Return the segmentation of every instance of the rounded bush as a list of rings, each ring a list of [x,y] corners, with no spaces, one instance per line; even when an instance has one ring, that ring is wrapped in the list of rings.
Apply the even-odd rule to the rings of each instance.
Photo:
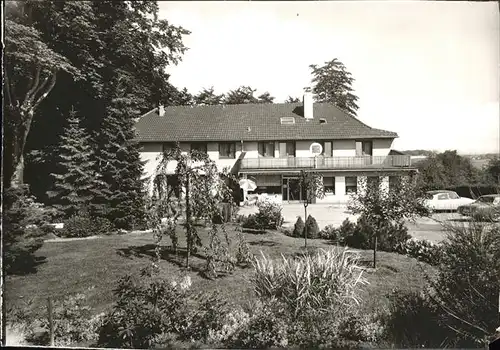
[[[303,237],[304,235],[305,224],[301,217],[299,215],[294,226],[293,234],[293,237]]]

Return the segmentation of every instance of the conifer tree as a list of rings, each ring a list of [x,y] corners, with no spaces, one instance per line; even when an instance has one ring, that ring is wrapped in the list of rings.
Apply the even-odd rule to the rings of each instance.
[[[145,221],[145,180],[142,179],[144,162],[140,158],[140,145],[135,140],[135,127],[134,119],[139,113],[135,107],[134,98],[123,91],[118,86],[114,92],[115,96],[110,98],[110,103],[105,116],[98,135],[98,167],[109,190],[106,202],[108,203],[108,218],[117,228],[130,229],[142,227]]]
[[[86,211],[92,215],[103,215],[103,201],[106,190],[105,183],[100,180],[100,176],[95,170],[95,155],[91,147],[89,140],[90,137],[80,125],[80,119],[74,110],[72,109],[68,120],[68,124],[61,138],[59,150],[58,172],[50,174],[54,179],[54,186],[53,190],[47,192],[48,196],[54,201],[54,206],[65,219],[79,212]]]

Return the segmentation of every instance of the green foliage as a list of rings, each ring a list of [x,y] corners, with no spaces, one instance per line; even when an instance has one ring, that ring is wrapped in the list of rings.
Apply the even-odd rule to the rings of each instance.
[[[346,218],[341,225],[338,230],[334,225],[328,225],[323,228],[319,233],[319,237],[322,239],[325,239],[333,241],[337,241],[338,233],[338,231],[346,221],[347,220],[348,224],[351,222]]]
[[[63,229],[59,233],[60,237],[71,238],[87,237],[91,236],[108,235],[114,233],[116,229],[108,219],[100,217],[93,217],[87,213],[83,212],[83,213],[75,215],[66,220],[65,220]]]
[[[442,310],[443,323],[455,331],[454,337],[459,340],[460,346],[481,345],[485,336],[490,336],[498,326],[498,287],[500,283],[500,227],[491,225],[484,225],[473,222],[466,226],[451,226],[447,227],[449,234],[446,240],[442,244],[443,253],[436,278],[431,280],[432,292],[431,296]]]
[[[90,138],[85,131],[80,125],[80,120],[75,111],[72,111],[68,119],[68,126],[65,130],[65,134],[61,138],[59,159],[57,172],[52,174],[55,181],[53,190],[48,191],[48,196],[52,198],[55,208],[57,208],[63,218],[68,218],[85,209],[89,209],[92,214],[102,214],[103,210],[103,197],[106,186],[102,181],[100,176],[95,169],[94,155],[90,145]]]
[[[407,255],[420,261],[431,265],[436,266],[441,262],[443,251],[441,245],[432,242],[427,240],[422,240],[408,239],[408,240],[397,245],[396,249],[395,249],[398,253]]]
[[[196,341],[207,342],[210,335],[221,330],[223,321],[228,313],[227,304],[218,294],[196,294],[190,290],[190,279],[186,278],[180,283],[165,280],[150,272],[145,271],[139,276],[128,275],[120,280],[115,293],[117,299],[112,311],[106,314],[99,335],[98,345],[117,348],[149,348],[155,346],[168,347],[177,341]]]
[[[228,92],[223,103],[228,105],[233,104],[241,104],[258,103],[259,100],[253,94],[257,91],[248,86],[241,86],[235,90],[232,90]]]
[[[222,104],[225,98],[224,94],[219,95],[215,94],[214,89],[213,85],[210,89],[205,88],[197,94],[199,95],[194,96],[195,104],[198,105],[218,105]]]
[[[275,97],[271,96],[269,92],[265,91],[267,92],[265,92],[259,96],[258,95],[258,99],[257,103],[273,103]]]
[[[52,212],[44,208],[42,204],[36,203],[34,198],[30,194],[27,186],[22,186],[5,189],[3,196],[2,220],[3,246],[3,263],[7,274],[26,272],[26,270],[32,270],[36,263],[34,254],[43,244],[44,231],[39,228],[49,223],[52,216]]]
[[[346,250],[342,251],[336,249],[327,251],[319,250],[312,256],[306,256],[295,259],[282,257],[282,261],[273,261],[264,256],[254,262],[255,272],[253,282],[256,294],[262,300],[267,300],[274,297],[284,304],[294,317],[308,310],[314,310],[318,312],[340,303],[348,310],[358,303],[359,286],[366,283],[358,264],[359,257],[354,253]]]
[[[296,222],[296,224],[295,222],[293,233],[292,232],[293,237],[303,237],[304,234],[305,224],[301,217],[299,215]]]
[[[384,328],[384,338],[395,346],[402,348],[441,348],[450,345],[449,341],[453,339],[452,333],[442,324],[440,316],[440,310],[424,293],[410,292],[404,292],[396,290],[389,296],[390,304],[388,312],[383,318]]]
[[[301,102],[300,98],[295,98],[291,96],[287,96],[289,97],[283,102],[286,103],[297,103]]]
[[[280,204],[269,201],[262,201],[257,203],[259,211],[255,214],[251,214],[245,219],[243,219],[242,227],[252,229],[263,231],[267,229],[277,230],[283,223],[284,219],[282,215],[282,207]]]
[[[250,248],[248,244],[244,238],[243,233],[241,228],[241,226],[237,232],[237,236],[236,259],[236,263],[241,266],[247,266],[251,263],[253,259],[253,255],[250,250]]]
[[[309,215],[305,223],[305,231],[303,232],[307,232],[307,238],[314,239],[319,238],[319,227],[315,218],[310,215]]]
[[[309,66],[312,71],[313,78],[312,81],[314,85],[313,90],[317,102],[329,102],[335,105],[339,108],[356,117],[356,115],[358,108],[357,102],[358,98],[354,93],[352,86],[354,79],[351,74],[346,68],[338,59],[334,58],[333,60],[325,62],[323,66],[319,66],[315,64]]]
[[[228,273],[234,270],[235,266],[235,262],[229,251],[230,245],[231,243],[224,226],[221,227],[224,234],[225,241],[224,244],[219,236],[219,226],[213,223],[209,233],[209,243],[207,247],[204,247],[206,258],[205,276],[211,278],[215,278],[219,276],[221,272],[224,273]]]

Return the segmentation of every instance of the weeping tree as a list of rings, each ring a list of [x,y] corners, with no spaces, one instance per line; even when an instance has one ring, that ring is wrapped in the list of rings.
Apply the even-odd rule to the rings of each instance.
[[[211,225],[209,246],[207,250],[207,270],[215,272],[218,264],[231,265],[231,260],[227,249],[222,246],[218,233],[220,227],[225,235],[227,246],[229,246],[229,239],[226,232],[221,208],[224,204],[235,207],[230,184],[234,179],[227,171],[220,172],[214,161],[209,158],[208,154],[195,150],[183,154],[178,144],[173,149],[167,150],[162,154],[153,179],[153,189],[149,211],[149,220],[157,239],[157,254],[160,250],[159,244],[164,236],[169,236],[176,254],[178,246],[177,227],[182,220],[186,239],[186,259],[185,264],[188,269],[191,254],[196,252],[202,243],[197,231],[196,220],[203,220]],[[175,166],[173,173],[169,170],[169,166],[172,162]]]
[[[302,201],[304,208],[304,215],[306,221],[307,219],[307,209],[310,204],[317,198],[324,198],[324,188],[322,180],[322,176],[314,172],[309,172],[302,170],[299,177],[299,183],[300,189],[302,193]],[[306,223],[304,231],[304,241],[306,249],[307,247],[308,226]]]

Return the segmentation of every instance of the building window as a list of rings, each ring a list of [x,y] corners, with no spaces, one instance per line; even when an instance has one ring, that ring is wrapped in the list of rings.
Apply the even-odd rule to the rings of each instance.
[[[323,177],[323,182],[325,193],[326,194],[330,194],[335,195],[335,177]]]
[[[166,142],[162,144],[162,150],[165,154],[165,152],[169,152],[175,149],[175,143],[171,142]]]
[[[274,157],[275,142],[259,142],[258,145],[258,151],[260,156],[265,157]]]
[[[195,142],[197,143],[191,143],[191,151],[196,151],[207,154],[207,143],[199,142]]]
[[[296,148],[295,141],[287,141],[286,144],[286,152],[287,156],[291,156],[294,157],[296,153]]]
[[[356,193],[357,191],[357,177],[347,177],[345,178],[346,194],[352,193]]]
[[[389,189],[395,189],[401,182],[401,178],[398,176],[389,176]]]
[[[229,142],[224,143],[219,143],[219,157],[222,158],[229,158],[234,159],[235,157],[235,152],[236,146],[234,142]]]
[[[371,141],[362,141],[362,155],[365,156],[372,156],[373,154],[373,142]]]

